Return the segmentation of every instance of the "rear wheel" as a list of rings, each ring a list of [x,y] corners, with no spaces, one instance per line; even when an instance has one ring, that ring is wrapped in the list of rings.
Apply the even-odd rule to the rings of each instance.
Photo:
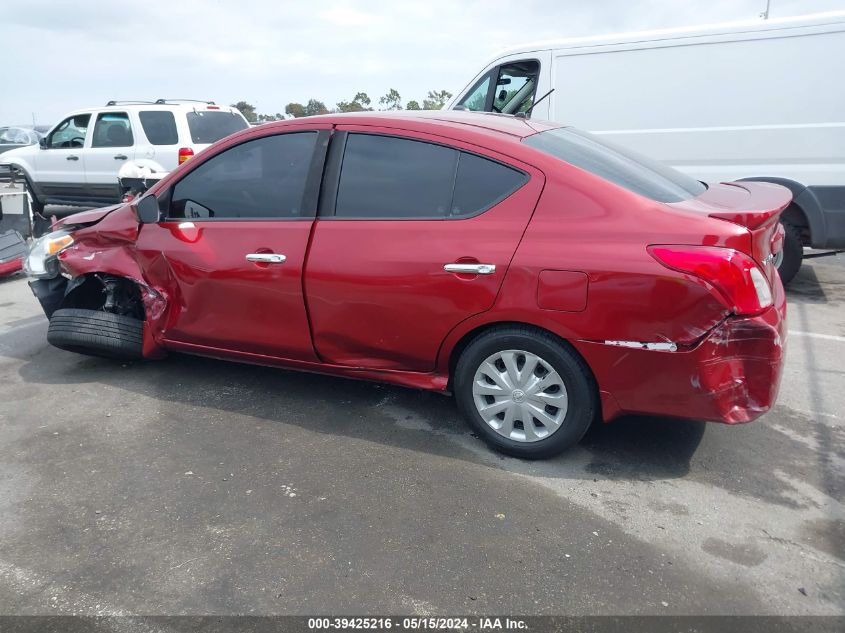
[[[801,235],[801,230],[796,226],[786,222],[781,222],[784,229],[784,241],[783,248],[776,258],[775,262],[782,281],[785,284],[789,283],[794,277],[802,265],[803,253],[803,245]]]
[[[143,321],[132,317],[95,310],[73,308],[56,310],[50,319],[47,338],[49,343],[61,349],[84,354],[124,360],[142,359]]]
[[[578,355],[547,332],[527,327],[508,327],[489,331],[476,338],[463,352],[457,364],[454,383],[458,406],[478,435],[493,448],[513,456],[531,459],[551,457],[576,444],[588,429],[597,412],[597,392],[591,372]]]

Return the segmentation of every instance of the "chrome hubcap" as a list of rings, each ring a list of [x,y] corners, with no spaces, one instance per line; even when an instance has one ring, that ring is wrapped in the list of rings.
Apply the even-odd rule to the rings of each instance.
[[[502,436],[518,442],[535,442],[546,438],[558,430],[565,418],[568,406],[568,396],[563,380],[550,364],[535,354],[520,350],[505,350],[491,355],[481,363],[474,376],[473,389],[473,399],[478,412],[486,424]]]

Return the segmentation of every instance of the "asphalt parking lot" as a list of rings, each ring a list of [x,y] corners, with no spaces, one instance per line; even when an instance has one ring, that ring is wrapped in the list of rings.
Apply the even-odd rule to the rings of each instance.
[[[0,282],[0,612],[19,614],[515,613],[525,614],[845,614],[845,258],[841,255],[806,264],[790,290],[788,360],[778,405],[757,423],[735,427],[667,419],[629,418],[592,429],[579,447],[549,462],[526,462],[493,454],[468,432],[449,397],[386,386],[176,355],[159,362],[123,364],[63,352],[46,344],[47,322],[20,275]]]

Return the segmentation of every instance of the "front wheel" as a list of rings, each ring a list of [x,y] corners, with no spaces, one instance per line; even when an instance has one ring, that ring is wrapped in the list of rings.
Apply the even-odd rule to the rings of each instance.
[[[593,377],[585,362],[574,351],[547,332],[528,327],[506,327],[488,331],[472,341],[459,358],[455,372],[454,385],[458,406],[472,427],[485,442],[496,450],[521,458],[535,459],[551,457],[576,444],[588,429],[598,410],[597,391]]]
[[[144,321],[132,317],[96,310],[67,308],[56,310],[51,316],[48,328],[47,339],[50,344],[61,349],[83,354],[121,360],[142,360],[143,334]]]
[[[30,206],[32,210],[33,214],[43,215],[45,205],[36,197],[34,190],[28,178],[27,178],[24,185],[28,194]]]

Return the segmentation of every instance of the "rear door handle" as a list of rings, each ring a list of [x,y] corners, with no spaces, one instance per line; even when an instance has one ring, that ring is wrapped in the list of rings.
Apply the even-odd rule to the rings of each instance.
[[[119,155],[115,155],[114,158],[116,160],[127,160],[127,156],[122,154],[117,154]]]
[[[489,275],[495,273],[496,267],[494,264],[482,264],[460,263],[444,264],[444,269],[446,272],[462,274],[470,274]]]
[[[265,253],[252,253],[246,255],[246,260],[252,262],[274,264],[283,264],[286,260],[286,256],[281,254]]]
[[[73,161],[78,161],[80,157],[71,155],[66,157],[66,160]]]

